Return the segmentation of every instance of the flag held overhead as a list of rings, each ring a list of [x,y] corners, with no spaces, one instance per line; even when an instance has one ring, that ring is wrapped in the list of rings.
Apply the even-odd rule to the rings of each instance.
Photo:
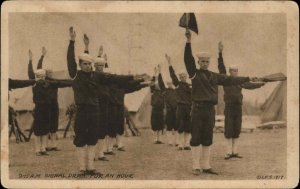
[[[184,28],[189,29],[193,31],[198,34],[198,28],[196,18],[194,13],[184,13],[182,17],[181,17],[179,22],[179,26]]]

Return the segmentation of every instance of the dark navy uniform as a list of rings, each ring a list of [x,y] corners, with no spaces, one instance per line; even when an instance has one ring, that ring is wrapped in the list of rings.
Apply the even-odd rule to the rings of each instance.
[[[151,91],[151,104],[152,108],[151,115],[151,127],[153,131],[160,131],[164,129],[164,112],[163,114],[164,106],[164,92],[154,86],[152,86],[150,87]],[[154,76],[152,80],[155,81],[155,77]]]
[[[70,41],[68,49],[67,59],[68,61],[68,69],[70,77],[74,78],[72,86],[74,93],[75,102],[77,107],[77,112],[75,120],[75,132],[74,145],[78,147],[82,147],[86,145],[95,145],[97,142],[99,134],[99,121],[98,117],[99,113],[99,95],[98,88],[99,84],[110,85],[113,83],[119,83],[120,85],[131,80],[133,80],[133,76],[119,76],[111,74],[92,72],[77,71],[77,65],[75,60],[74,45],[74,41]]]
[[[40,136],[45,135],[49,133],[55,133],[58,128],[58,119],[59,113],[57,96],[58,88],[67,87],[71,87],[71,80],[57,80],[46,78],[47,80],[44,82],[36,82],[32,89],[33,91],[33,102],[35,103],[33,129],[35,136]],[[33,70],[32,62],[30,59],[28,66],[28,75],[31,80],[35,79],[34,71]],[[43,56],[40,57],[38,64],[37,69],[42,69]]]
[[[59,117],[58,95],[58,88],[69,87],[71,87],[71,82],[67,80],[55,80],[46,77],[47,80],[51,81],[59,81],[57,86],[56,84],[56,86],[52,84],[51,87],[47,87],[47,89],[45,95],[48,99],[48,103],[47,107],[45,111],[47,111],[49,115],[49,119],[47,124],[49,125],[49,132],[52,133],[56,133],[58,129]],[[28,75],[30,79],[35,79],[35,75],[34,74],[32,65],[32,61],[30,59],[28,66]],[[42,65],[44,56],[41,56],[41,57],[38,62],[37,69],[42,69]],[[42,87],[41,89],[38,90],[42,90]],[[37,114],[39,114],[38,111]]]
[[[174,129],[176,132],[178,129],[176,122],[176,118],[177,100],[177,94],[175,90],[175,89],[170,88],[166,88],[163,81],[161,74],[159,74],[158,79],[159,86],[162,91],[164,91],[164,98],[166,110],[166,117],[165,122],[167,126],[167,131],[171,131]]]
[[[176,120],[178,127],[178,132],[180,133],[184,132],[186,133],[190,133],[190,120],[191,104],[192,100],[191,99],[191,89],[190,84],[189,84],[185,82],[179,81],[172,66],[169,66],[170,78],[171,76],[173,84],[176,88],[177,98],[177,103]]]
[[[111,137],[116,137],[117,133],[119,135],[123,135],[124,133],[124,102],[125,94],[131,93],[140,89],[147,86],[148,85],[139,84],[144,80],[134,80],[122,85],[114,84],[110,86],[110,98],[108,110],[109,118],[109,122],[108,135]]]
[[[238,138],[240,134],[241,130],[242,120],[242,110],[243,98],[242,89],[255,89],[260,87],[263,85],[256,83],[252,83],[248,82],[240,85],[228,86],[223,86],[224,90],[224,97],[225,107],[224,111],[225,119],[225,130],[224,134],[226,138]],[[222,53],[219,53],[218,64],[219,73],[224,74],[226,74],[226,68],[223,60]]]

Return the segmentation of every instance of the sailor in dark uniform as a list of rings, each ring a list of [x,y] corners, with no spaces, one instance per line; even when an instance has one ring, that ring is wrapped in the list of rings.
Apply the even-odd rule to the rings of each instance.
[[[158,78],[157,68],[155,68],[155,74],[152,79],[152,82],[155,84],[150,87],[151,93],[151,104],[152,108],[151,113],[151,127],[154,132],[155,138],[154,143],[157,144],[163,144],[162,140],[161,140],[164,128],[164,91],[163,91],[160,89],[157,80],[158,82],[157,76]]]
[[[215,124],[215,111],[214,107],[218,102],[218,85],[228,86],[233,85],[237,85],[245,83],[251,81],[258,81],[258,78],[240,77],[235,77],[227,76],[223,74],[219,74],[208,70],[210,59],[209,53],[201,53],[197,55],[200,68],[201,69],[197,69],[196,67],[194,58],[192,54],[191,43],[191,33],[187,28],[186,34],[187,40],[184,53],[184,60],[186,68],[190,77],[192,81],[192,100],[193,102],[191,116],[191,124],[192,128],[191,131],[192,137],[190,142],[192,149],[192,160],[193,174],[198,175],[201,173],[201,167],[203,173],[210,174],[218,174],[214,171],[213,171],[210,165],[210,147],[213,142],[213,128]],[[200,167],[200,160],[202,160],[201,163],[202,165]],[[201,151],[201,146],[202,148],[202,154]]]
[[[176,121],[178,126],[179,139],[179,143],[178,148],[180,150],[184,149],[185,150],[189,150],[191,149],[189,143],[191,137],[190,132],[190,125],[191,99],[191,85],[186,81],[188,76],[184,73],[180,73],[179,76],[180,80],[178,80],[178,79],[173,68],[171,64],[171,58],[167,55],[166,54],[166,58],[168,62],[169,66],[170,77],[172,78],[172,81],[175,87],[176,87],[177,101]]]
[[[32,60],[32,53],[29,49],[29,56],[28,73],[29,79],[34,79],[38,81],[41,80],[45,82],[38,82],[32,87],[33,95],[33,102],[35,103],[34,114],[33,131],[36,137],[35,143],[36,149],[36,155],[40,156],[41,155],[48,155],[46,150],[48,143],[48,134],[52,131],[53,123],[53,119],[55,119],[53,116],[53,104],[57,103],[57,95],[56,98],[53,94],[53,91],[57,91],[58,88],[65,87],[71,87],[71,81],[49,80],[46,76],[46,70],[41,69],[42,65],[42,60],[46,53],[44,47],[42,56],[39,60],[38,66],[36,72],[33,71]],[[57,122],[57,128],[58,126],[58,120]]]
[[[265,83],[254,83],[248,82],[240,85],[228,86],[223,86],[224,90],[224,94],[225,108],[224,112],[225,118],[225,130],[224,134],[227,142],[227,148],[225,156],[225,160],[232,158],[242,158],[237,151],[238,139],[241,132],[242,120],[242,108],[243,98],[242,89],[256,89],[262,87]],[[219,41],[219,49],[218,68],[220,74],[227,74],[225,65],[223,59],[222,53],[223,49],[223,44]],[[229,68],[229,75],[235,77],[238,75],[238,67],[232,64]]]
[[[176,135],[178,128],[176,123],[176,119],[177,99],[177,95],[175,90],[171,81],[167,82],[167,89],[165,86],[161,73],[161,68],[159,64],[158,66],[158,74],[159,72],[158,79],[158,83],[160,88],[164,93],[164,99],[166,110],[166,114],[165,123],[167,126],[167,132],[166,132],[168,143],[171,147],[172,146],[176,144]]]
[[[99,125],[99,118],[98,120],[99,112],[99,101],[98,103],[99,95],[98,90],[99,84],[112,85],[110,84],[116,83],[121,85],[135,79],[135,77],[130,75],[124,76],[117,75],[97,72],[92,71],[92,64],[94,61],[92,57],[88,54],[84,53],[79,56],[79,65],[81,69],[77,71],[77,64],[75,58],[75,52],[74,46],[76,34],[72,27],[70,27],[70,41],[68,49],[67,57],[68,69],[70,77],[73,78],[72,86],[74,93],[75,102],[77,107],[77,111],[75,121],[75,137],[73,142],[77,149],[78,155],[79,164],[79,168],[80,172],[84,173],[93,174],[98,174],[94,166],[95,150],[95,146],[97,143],[99,135],[98,131]]]

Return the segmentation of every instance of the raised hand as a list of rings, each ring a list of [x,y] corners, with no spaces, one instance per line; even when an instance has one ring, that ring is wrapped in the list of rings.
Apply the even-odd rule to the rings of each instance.
[[[75,41],[76,35],[76,33],[72,26],[69,28],[69,32],[70,38],[72,41]]]
[[[158,64],[157,69],[157,70],[160,75],[161,71],[161,67],[160,64]]]
[[[158,71],[156,67],[154,69],[154,75],[156,76]]]
[[[102,44],[99,48],[98,55],[98,57],[102,57],[103,53],[103,47]],[[106,55],[105,54],[105,56],[106,56]]]
[[[45,56],[47,52],[45,47],[42,47],[42,56]]]
[[[218,43],[219,54],[220,53],[222,53],[224,45],[223,47],[223,45],[221,41]]]
[[[168,54],[165,54],[166,59],[169,65],[171,65],[171,58],[172,57],[168,56]]]
[[[31,50],[29,49],[28,53],[29,55],[29,59],[32,60],[33,55]]]
[[[84,40],[83,38],[85,46],[88,46],[89,44],[89,39],[87,35],[85,33],[84,36]]]

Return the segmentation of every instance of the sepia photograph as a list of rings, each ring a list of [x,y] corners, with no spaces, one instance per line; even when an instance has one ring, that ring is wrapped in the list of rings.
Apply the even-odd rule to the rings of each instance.
[[[149,188],[290,188],[298,186],[299,172],[299,13],[297,4],[285,1],[273,2],[220,2],[178,1],[174,2],[158,1],[98,1],[13,1],[3,3],[1,7],[1,184],[7,188]]]

